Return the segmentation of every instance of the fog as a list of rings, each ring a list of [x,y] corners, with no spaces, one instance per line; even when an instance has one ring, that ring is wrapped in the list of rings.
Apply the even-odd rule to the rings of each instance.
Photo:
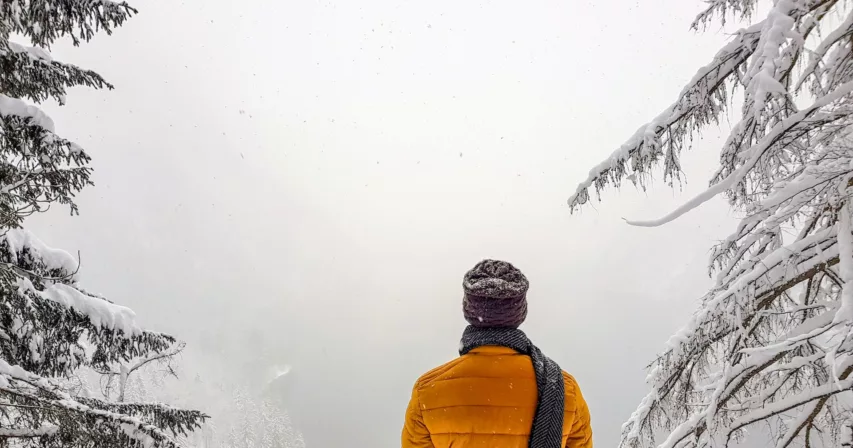
[[[271,390],[285,403],[309,447],[397,446],[410,389],[421,373],[454,357],[464,323],[461,314],[461,277],[482,257],[508,259],[531,279],[529,319],[523,328],[543,351],[576,376],[591,407],[596,447],[616,447],[621,425],[646,391],[644,368],[691,312],[709,282],[706,272],[708,249],[731,228],[725,203],[714,202],[661,229],[627,227],[621,218],[656,218],[708,184],[721,134],[708,133],[684,159],[689,181],[682,190],[659,183],[644,194],[629,187],[604,193],[604,199],[571,216],[565,201],[591,168],[669,104],[700,65],[707,63],[725,37],[722,33],[692,34],[687,27],[701,6],[699,2],[613,0],[608,2],[410,1],[227,2],[218,0],[136,1],[140,14],[114,33],[77,48],[61,44],[52,49],[56,58],[98,71],[117,87],[112,91],[72,90],[65,107],[48,106],[60,134],[78,142],[92,154],[96,185],[80,196],[81,216],[71,218],[59,207],[28,222],[46,243],[81,253],[83,286],[133,308],[148,327],[173,333],[188,343],[187,360],[261,389],[273,369],[291,366],[285,386]]]

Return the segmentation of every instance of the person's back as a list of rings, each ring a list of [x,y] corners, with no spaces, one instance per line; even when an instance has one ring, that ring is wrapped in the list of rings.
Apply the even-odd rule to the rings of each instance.
[[[460,357],[423,375],[416,383],[407,409],[402,437],[402,448],[464,448],[479,447],[502,448],[592,448],[592,435],[588,408],[574,379],[541,353],[517,328],[525,319],[527,312],[526,297],[527,279],[509,263],[487,260],[479,264],[466,275],[464,309],[466,319],[471,323],[462,338]]]

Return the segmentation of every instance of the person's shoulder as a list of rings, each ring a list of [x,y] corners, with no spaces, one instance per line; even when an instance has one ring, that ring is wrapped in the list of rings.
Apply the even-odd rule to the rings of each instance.
[[[418,379],[415,384],[415,389],[422,389],[429,386],[448,374],[455,367],[461,362],[463,361],[464,357],[458,357],[427,372],[420,377]]]

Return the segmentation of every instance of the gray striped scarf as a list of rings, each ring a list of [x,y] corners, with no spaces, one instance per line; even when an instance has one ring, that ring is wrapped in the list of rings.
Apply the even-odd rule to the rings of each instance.
[[[528,448],[561,448],[565,400],[564,381],[561,368],[554,361],[543,355],[541,351],[535,346],[521,330],[510,328],[479,328],[472,326],[468,326],[463,335],[460,348],[460,355],[464,355],[481,346],[500,346],[509,348],[530,357],[534,368],[538,393],[536,410],[528,443]]]

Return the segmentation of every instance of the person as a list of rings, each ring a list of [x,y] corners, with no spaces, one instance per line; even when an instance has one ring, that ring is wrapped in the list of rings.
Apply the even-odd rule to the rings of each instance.
[[[592,448],[592,434],[589,409],[574,378],[560,369],[556,363],[544,355],[519,328],[527,316],[527,294],[529,283],[523,273],[507,261],[483,260],[466,274],[463,281],[463,313],[469,325],[463,333],[458,358],[428,372],[417,380],[406,412],[402,438],[402,448]]]

